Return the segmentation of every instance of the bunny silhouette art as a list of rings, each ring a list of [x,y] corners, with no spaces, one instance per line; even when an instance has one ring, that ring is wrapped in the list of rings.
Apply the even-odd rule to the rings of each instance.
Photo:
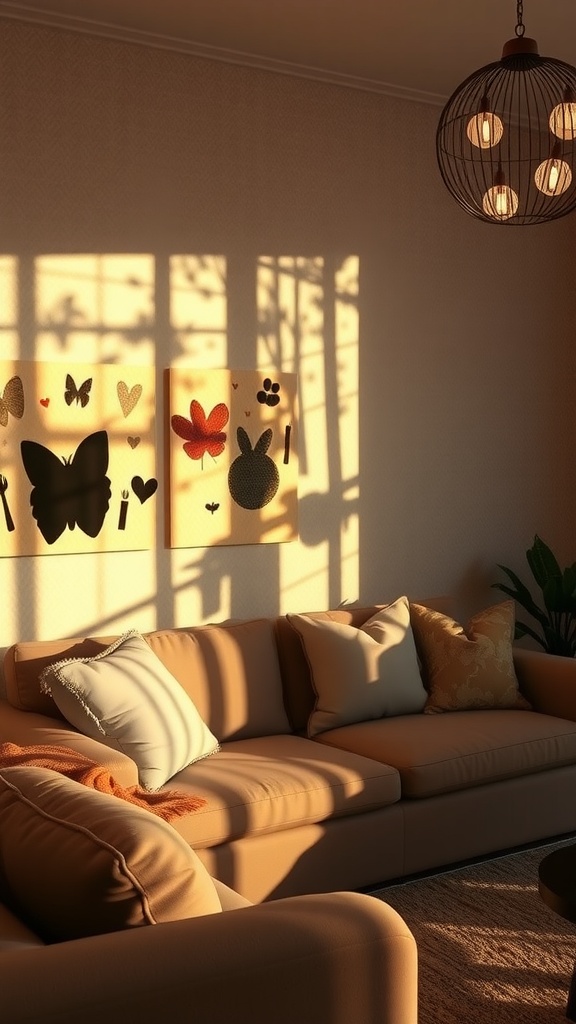
[[[270,502],[275,496],[279,486],[279,474],[276,464],[267,454],[273,435],[272,429],[269,428],[263,432],[253,447],[246,430],[241,427],[237,427],[237,441],[241,453],[231,464],[228,475],[228,485],[231,497],[240,506],[246,509],[253,510],[261,508]]]

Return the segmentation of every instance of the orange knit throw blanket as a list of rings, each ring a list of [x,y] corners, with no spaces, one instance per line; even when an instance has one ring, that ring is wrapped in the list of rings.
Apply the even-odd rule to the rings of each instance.
[[[194,811],[207,804],[205,799],[181,792],[166,790],[151,793],[138,785],[127,788],[121,786],[110,774],[108,770],[85,756],[66,747],[47,745],[33,745],[22,747],[10,742],[0,743],[0,768],[16,766],[29,766],[51,769],[95,790],[112,795],[151,811],[167,821]]]

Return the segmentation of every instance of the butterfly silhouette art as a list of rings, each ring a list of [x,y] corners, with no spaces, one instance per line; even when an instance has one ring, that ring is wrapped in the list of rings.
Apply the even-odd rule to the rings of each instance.
[[[22,418],[24,411],[24,395],[22,381],[19,376],[13,376],[7,382],[2,396],[0,399],[0,424],[5,427],[8,423],[9,414],[19,419]]]
[[[190,419],[174,414],[171,419],[171,426],[175,433],[186,441],[182,448],[192,460],[203,460],[203,456],[207,452],[214,458],[222,453],[224,449],[227,435],[222,429],[227,423],[229,418],[229,411],[225,403],[220,403],[215,406],[207,417],[201,404],[197,400],[192,400],[190,406]]]
[[[110,481],[106,474],[109,460],[108,437],[106,431],[102,430],[85,437],[78,446],[75,453],[67,459],[60,459],[50,450],[37,442],[26,440],[21,442],[21,455],[24,468],[33,487],[30,496],[33,517],[37,522],[40,531],[48,544],[53,544],[68,526],[71,531],[77,526],[90,537],[96,537],[101,529],[108,509],[111,494]]]
[[[83,408],[88,404],[92,385],[93,379],[89,378],[83,382],[78,389],[72,376],[68,373],[66,376],[66,388],[64,394],[64,399],[69,407],[74,400]]]

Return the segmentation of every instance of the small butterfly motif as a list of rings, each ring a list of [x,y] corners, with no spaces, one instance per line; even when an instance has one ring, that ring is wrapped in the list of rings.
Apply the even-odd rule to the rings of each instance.
[[[219,503],[215,502],[211,502],[213,503],[207,503],[205,506],[206,510],[208,510],[212,515],[219,507]]]
[[[14,417],[18,419],[22,418],[24,411],[24,398],[23,387],[21,377],[14,376],[7,381],[3,394],[0,400],[0,425],[7,426],[9,413]]]
[[[74,400],[83,408],[88,404],[92,385],[93,379],[89,378],[83,382],[79,388],[77,386],[72,376],[68,373],[66,376],[66,389],[64,393],[64,398],[67,405],[70,406]]]
[[[227,434],[222,430],[229,418],[229,411],[224,402],[215,405],[207,417],[201,404],[197,400],[192,400],[190,406],[190,419],[174,414],[171,419],[171,426],[175,433],[187,442],[182,447],[190,459],[203,461],[204,454],[207,452],[214,458],[222,453],[225,447]]]

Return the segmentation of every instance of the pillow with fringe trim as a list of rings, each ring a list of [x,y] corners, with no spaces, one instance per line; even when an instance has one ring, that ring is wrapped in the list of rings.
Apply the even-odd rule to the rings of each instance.
[[[155,791],[186,766],[217,751],[220,744],[201,717],[192,700],[136,630],[124,634],[103,651],[90,658],[66,659],[50,665],[40,674],[40,689],[51,695],[64,718],[79,731],[127,754],[137,765],[140,784],[147,790]]]

